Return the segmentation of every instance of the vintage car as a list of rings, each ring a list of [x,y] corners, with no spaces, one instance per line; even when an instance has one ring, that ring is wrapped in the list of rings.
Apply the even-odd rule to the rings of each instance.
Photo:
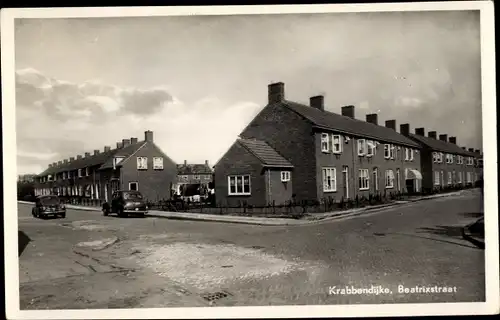
[[[46,195],[44,196],[40,196],[36,197],[35,201],[35,205],[32,209],[32,216],[39,218],[47,218],[50,216],[66,218],[66,210],[65,206],[57,195]]]
[[[112,195],[110,203],[108,202],[104,203],[102,209],[104,215],[107,216],[111,213],[116,213],[118,216],[123,217],[130,215],[128,214],[143,215],[143,216],[148,213],[148,208],[144,199],[142,195],[139,191],[115,191]]]

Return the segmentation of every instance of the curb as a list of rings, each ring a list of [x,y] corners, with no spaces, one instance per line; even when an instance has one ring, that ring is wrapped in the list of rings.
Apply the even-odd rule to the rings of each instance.
[[[234,223],[267,226],[303,225],[311,224],[357,216],[402,205],[415,202],[453,196],[460,195],[460,192],[452,194],[446,194],[441,196],[400,201],[375,207],[369,207],[354,209],[325,216],[314,219],[309,219],[265,218],[257,219],[250,217],[239,217],[231,218],[228,216],[198,215],[187,216],[186,213],[169,213],[161,211],[150,211],[146,216],[167,219],[214,222],[227,223]],[[98,208],[90,208],[70,205],[66,205],[67,208],[75,210],[99,212],[102,211]],[[33,204],[32,202],[22,201],[18,201],[18,203],[27,204]]]
[[[464,227],[463,229],[462,227],[462,237],[466,240],[470,242],[479,248],[484,249],[485,249],[485,244],[484,240],[480,240],[477,238],[476,238],[470,233],[466,230],[467,228],[468,227]]]

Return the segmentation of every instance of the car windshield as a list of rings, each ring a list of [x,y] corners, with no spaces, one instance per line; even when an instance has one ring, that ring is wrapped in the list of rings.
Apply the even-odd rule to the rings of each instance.
[[[40,203],[44,205],[55,205],[60,204],[60,199],[56,196],[50,197],[44,197],[40,199]]]
[[[143,198],[141,194],[137,192],[128,192],[123,194],[123,198],[126,200],[142,200]]]

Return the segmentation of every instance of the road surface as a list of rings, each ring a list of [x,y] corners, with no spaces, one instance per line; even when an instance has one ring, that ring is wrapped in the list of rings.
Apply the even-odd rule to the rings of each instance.
[[[447,302],[472,302],[485,300],[484,252],[461,238],[461,227],[477,219],[481,209],[479,191],[471,190],[461,196],[447,197],[412,203],[365,215],[308,225],[292,226],[268,226],[177,220],[150,217],[132,218],[105,217],[99,212],[68,210],[66,219],[33,219],[30,205],[19,204],[19,229],[29,241],[20,257],[20,281],[21,309],[115,308],[276,305]]]

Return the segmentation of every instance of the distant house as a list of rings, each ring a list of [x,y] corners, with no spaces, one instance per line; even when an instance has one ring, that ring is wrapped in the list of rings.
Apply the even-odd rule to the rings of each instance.
[[[190,196],[204,194],[209,192],[210,185],[213,180],[213,171],[209,164],[207,159],[204,164],[188,164],[186,159],[183,164],[177,164],[177,180],[174,189],[175,193],[180,196]]]
[[[355,106],[343,106],[339,115],[325,110],[323,96],[311,97],[308,105],[286,100],[283,82],[268,85],[268,103],[240,134],[241,139],[236,142],[215,166],[215,176],[216,202],[221,203],[245,202],[249,204],[260,204],[272,202],[276,204],[283,204],[290,200],[320,201],[327,199],[338,201],[363,196],[401,192],[417,192],[421,190],[420,155],[421,146],[413,140],[396,131],[396,120],[387,120],[384,126],[378,126],[378,114],[367,115],[367,122],[355,119]],[[267,165],[259,151],[266,149],[265,154],[271,154],[280,165]],[[265,175],[280,176],[277,180],[269,179]],[[271,186],[263,183],[270,180]]]
[[[37,175],[35,174],[25,174],[21,175],[18,175],[18,182],[25,183],[30,183],[34,182]]]
[[[55,194],[69,198],[84,198],[108,201],[115,190],[139,190],[146,199],[153,201],[160,199],[170,199],[172,187],[176,183],[177,173],[176,164],[154,143],[152,131],[145,131],[144,140],[140,141],[136,138],[124,139],[116,144],[116,148],[112,149],[108,146],[104,147],[104,151],[94,150],[93,154],[88,153],[53,163],[43,172],[37,176],[35,188],[36,195]]]
[[[449,137],[445,134],[440,134],[438,140],[436,131],[430,131],[426,137],[424,128],[417,128],[414,134],[409,133],[408,136],[422,146],[421,163],[422,161],[422,171],[424,178],[424,188],[428,190],[439,188],[462,186],[473,186],[480,177],[482,172],[482,157],[479,151],[472,148],[458,147],[456,137]]]

